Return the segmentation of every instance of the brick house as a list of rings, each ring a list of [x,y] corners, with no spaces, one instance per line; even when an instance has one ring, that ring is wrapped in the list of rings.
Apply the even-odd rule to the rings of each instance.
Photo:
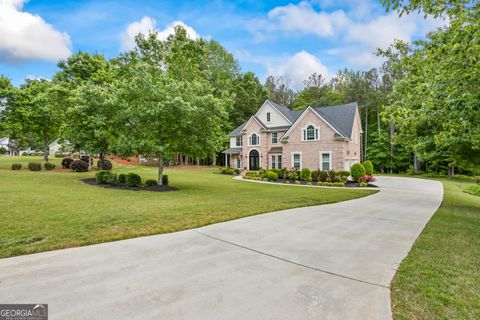
[[[308,107],[303,110],[291,110],[287,107],[267,100],[252,117],[229,134],[230,142],[230,148],[224,150],[227,166],[247,170],[291,168],[293,167],[299,170],[303,168],[327,170],[349,170],[351,165],[361,161],[361,138],[362,130],[359,112],[357,103],[312,108]]]

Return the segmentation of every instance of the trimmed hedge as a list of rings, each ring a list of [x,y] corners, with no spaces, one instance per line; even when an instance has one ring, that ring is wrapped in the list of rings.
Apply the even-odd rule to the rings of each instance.
[[[74,160],[71,158],[64,158],[61,163],[62,167],[62,168],[66,169],[70,168],[71,165]]]
[[[303,168],[300,172],[300,179],[304,181],[310,181],[312,180],[311,173],[310,169],[306,168]]]
[[[169,179],[168,175],[164,174],[162,176],[162,185],[168,185],[169,183]]]
[[[145,187],[157,186],[158,184],[156,180],[150,179],[148,180],[146,180],[145,183]]]
[[[97,164],[97,168],[100,170],[112,170],[113,167],[111,161],[106,159],[102,159],[104,160],[98,160]]]
[[[118,183],[123,185],[126,184],[126,174],[119,174],[118,177]]]
[[[126,177],[126,185],[130,187],[137,187],[141,186],[141,177],[137,174],[133,173],[129,173]]]
[[[55,164],[47,162],[45,163],[44,164],[44,168],[47,170],[52,170],[56,167]]]
[[[271,170],[266,172],[266,179],[269,181],[274,181],[278,180],[278,174],[275,172]]]
[[[14,163],[13,165],[12,163],[11,169],[14,170],[21,170],[22,166],[22,164],[20,163]]]
[[[75,172],[88,172],[88,166],[89,166],[87,162],[80,160],[76,160],[71,163],[70,168]]]
[[[351,174],[352,178],[354,181],[358,181],[360,177],[365,175],[366,173],[365,167],[361,164],[360,163],[356,163],[351,166]]]
[[[103,171],[98,171],[95,175],[97,185],[98,184],[116,184],[117,180],[117,175],[107,170],[101,170]]]
[[[30,170],[31,171],[41,171],[41,163],[37,162],[30,162],[29,164],[28,162],[28,167]]]

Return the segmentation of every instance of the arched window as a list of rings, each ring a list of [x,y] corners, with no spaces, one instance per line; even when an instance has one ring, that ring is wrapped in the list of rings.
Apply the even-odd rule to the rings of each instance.
[[[250,137],[250,145],[259,145],[259,138],[257,134],[256,133],[252,133],[252,135]]]
[[[306,141],[311,141],[318,140],[319,138],[319,133],[318,128],[317,128],[312,125],[308,125],[303,131],[303,140]]]

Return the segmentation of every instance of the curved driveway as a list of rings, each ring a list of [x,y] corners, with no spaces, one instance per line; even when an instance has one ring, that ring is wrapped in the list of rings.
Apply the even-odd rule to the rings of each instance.
[[[391,319],[389,285],[398,265],[407,254],[420,232],[441,203],[443,192],[441,183],[428,180],[392,177],[380,177],[378,184],[382,187],[379,193],[363,198],[329,205],[292,209],[255,216],[204,227],[199,229],[4,259],[0,259],[0,303],[48,303],[50,319],[283,319]]]

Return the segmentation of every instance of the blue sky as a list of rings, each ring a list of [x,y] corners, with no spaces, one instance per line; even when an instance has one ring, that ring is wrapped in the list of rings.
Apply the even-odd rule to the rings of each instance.
[[[385,47],[396,38],[407,40],[422,38],[429,31],[443,24],[443,21],[416,15],[405,16],[401,18],[391,13],[386,13],[377,1],[367,0],[273,1],[141,1],[82,1],[0,0],[0,72],[11,79],[15,85],[21,84],[26,77],[42,77],[49,78],[57,71],[56,62],[79,50],[100,53],[110,58],[131,47],[133,34],[147,31],[153,28],[166,36],[175,24],[185,25],[192,38],[203,37],[215,39],[224,45],[239,61],[242,71],[254,71],[262,81],[270,74],[289,78],[293,87],[300,88],[304,79],[314,71],[330,78],[337,70],[345,67],[362,70],[380,65],[381,60],[372,54],[376,47]]]

